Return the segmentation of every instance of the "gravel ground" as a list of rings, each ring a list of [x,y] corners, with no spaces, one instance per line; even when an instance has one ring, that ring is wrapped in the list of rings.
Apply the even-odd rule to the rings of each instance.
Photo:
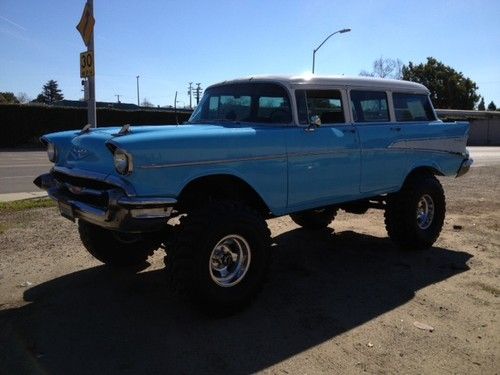
[[[421,252],[401,252],[386,238],[382,212],[371,210],[362,216],[340,213],[328,230],[314,233],[300,229],[287,217],[269,220],[274,240],[272,265],[268,283],[253,305],[237,315],[223,319],[208,318],[174,297],[164,277],[161,250],[150,258],[150,266],[143,270],[111,271],[89,256],[80,243],[75,225],[59,216],[55,207],[0,214],[0,372],[8,374],[37,373],[74,374],[112,373],[245,373],[260,372],[276,374],[299,373],[425,373],[494,374],[500,372],[499,276],[500,264],[500,167],[479,167],[460,179],[444,179],[448,212],[443,233],[433,249]]]

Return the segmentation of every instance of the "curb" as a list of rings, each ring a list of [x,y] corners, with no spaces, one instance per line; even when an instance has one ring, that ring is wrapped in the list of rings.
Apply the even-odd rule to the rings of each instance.
[[[42,198],[47,196],[47,193],[44,191],[37,191],[35,192],[28,192],[14,193],[10,193],[0,194],[0,202],[9,202],[21,200],[30,199]]]

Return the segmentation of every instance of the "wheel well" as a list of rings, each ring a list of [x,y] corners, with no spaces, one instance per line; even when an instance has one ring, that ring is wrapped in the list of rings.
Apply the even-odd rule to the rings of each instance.
[[[198,178],[189,182],[180,193],[178,201],[180,209],[188,209],[193,206],[199,205],[211,200],[233,200],[242,202],[258,211],[260,213],[266,216],[270,215],[270,210],[259,194],[247,183],[241,179],[232,175],[212,175]]]
[[[407,179],[410,175],[411,176],[418,174],[428,174],[440,176],[441,176],[445,175],[437,169],[433,167],[429,166],[422,166],[414,169],[409,173]]]
[[[437,169],[433,167],[427,166],[422,166],[414,169],[409,173],[405,179],[404,183],[405,183],[411,179],[414,178],[419,175],[430,175],[443,176],[444,174]]]

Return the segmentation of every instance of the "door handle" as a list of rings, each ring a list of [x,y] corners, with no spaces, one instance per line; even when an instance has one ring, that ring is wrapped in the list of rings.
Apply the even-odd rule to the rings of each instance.
[[[343,129],[342,131],[345,133],[355,133],[355,129],[354,128],[350,128],[348,129]]]
[[[399,126],[394,126],[390,128],[390,130],[395,131],[401,131],[401,127]]]

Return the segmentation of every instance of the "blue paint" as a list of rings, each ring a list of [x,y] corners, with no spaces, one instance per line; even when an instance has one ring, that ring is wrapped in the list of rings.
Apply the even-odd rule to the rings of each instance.
[[[56,165],[112,175],[131,184],[139,197],[168,197],[177,198],[188,183],[200,177],[211,175],[229,175],[237,177],[249,184],[262,198],[274,214],[278,215],[366,198],[398,191],[409,173],[417,167],[430,167],[445,175],[455,175],[465,156],[459,152],[447,152],[410,147],[415,140],[424,146],[428,140],[449,140],[455,138],[465,142],[468,131],[468,123],[416,122],[395,122],[327,124],[311,129],[298,125],[296,120],[291,124],[229,123],[131,127],[131,133],[118,136],[119,128],[99,128],[84,134],[74,131],[49,134],[43,138],[56,144],[59,153]],[[114,170],[113,157],[109,144],[132,154],[134,170],[129,176],[122,176]]]

